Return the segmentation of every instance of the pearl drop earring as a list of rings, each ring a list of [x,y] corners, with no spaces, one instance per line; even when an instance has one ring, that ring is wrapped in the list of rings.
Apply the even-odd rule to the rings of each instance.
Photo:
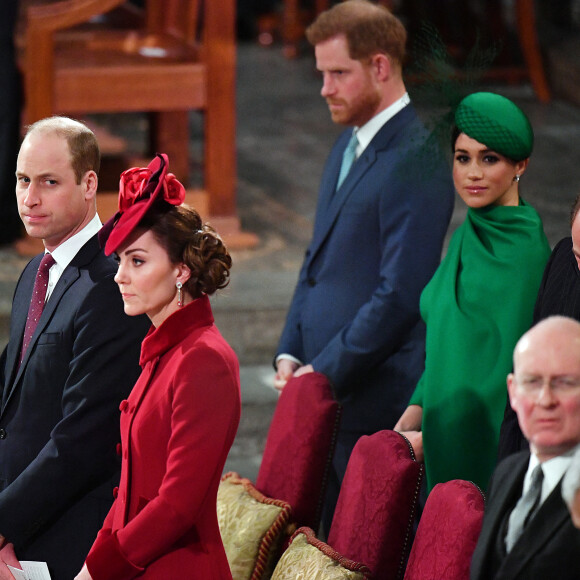
[[[182,307],[183,305],[182,285],[182,283],[181,282],[177,282],[176,285],[177,291],[178,289],[178,299],[177,303],[178,307]]]

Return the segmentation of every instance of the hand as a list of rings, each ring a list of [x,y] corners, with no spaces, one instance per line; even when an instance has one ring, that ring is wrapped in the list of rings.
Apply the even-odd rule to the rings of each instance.
[[[413,449],[415,456],[416,462],[424,462],[423,446],[422,435],[422,431],[407,431],[403,432],[399,432],[406,437],[409,441]]]
[[[289,359],[281,358],[277,364],[277,370],[276,374],[274,378],[274,386],[280,393],[283,390],[288,380],[294,375],[295,371],[299,368],[299,364]]]
[[[14,550],[13,543],[5,543],[0,552],[0,580],[14,580],[14,577],[6,565],[9,565],[15,568],[22,569],[21,565],[16,556]]]
[[[396,424],[393,429],[398,432],[415,431],[420,431],[422,426],[422,419],[423,411],[421,406],[417,405],[409,405]]]
[[[294,373],[294,377],[298,377],[309,373],[313,373],[314,369],[312,365],[308,364],[300,367]]]
[[[7,566],[5,562],[0,562],[0,580],[15,580],[14,576],[13,575],[10,571]]]
[[[85,564],[77,576],[75,576],[74,580],[92,580],[92,577],[89,572],[86,564]]]

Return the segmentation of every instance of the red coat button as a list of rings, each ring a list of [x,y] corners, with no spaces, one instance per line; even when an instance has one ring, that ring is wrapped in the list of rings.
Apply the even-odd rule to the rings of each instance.
[[[117,443],[116,447],[116,451],[117,455],[121,456],[122,450],[122,448],[121,443]]]
[[[127,410],[128,406],[128,402],[127,400],[123,400],[120,404],[119,409],[121,412],[125,412]]]
[[[113,490],[113,498],[116,500],[119,492],[119,488],[118,487],[114,487]]]

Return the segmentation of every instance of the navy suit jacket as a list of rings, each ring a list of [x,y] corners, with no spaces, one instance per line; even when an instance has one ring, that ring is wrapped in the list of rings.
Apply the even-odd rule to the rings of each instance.
[[[19,353],[34,281],[41,256],[35,257],[23,271],[16,288],[12,307],[10,340],[0,359],[0,376],[3,388],[0,415],[0,533],[13,542],[19,559],[47,561],[53,580],[69,580],[78,572],[112,502],[112,480],[117,479],[120,463],[115,449],[119,438],[119,403],[128,395],[140,372],[138,363],[141,342],[151,323],[144,317],[131,318],[124,314],[119,290],[113,279],[116,269],[115,261],[105,257],[95,236],[86,243],[63,273],[47,303],[22,363],[18,366]]]
[[[481,533],[472,559],[471,570],[471,580],[545,580],[551,578],[561,580],[571,580],[580,578],[580,531],[573,526],[569,512],[561,496],[561,484],[557,485],[528,524],[523,533],[510,552],[503,559],[499,557],[498,542],[503,542],[505,520],[522,494],[523,482],[528,465],[530,455],[527,450],[510,456],[499,464],[490,482],[488,498]]]
[[[410,104],[387,122],[356,161],[340,188],[335,191],[343,153],[351,134],[350,128],[339,137],[329,156],[322,178],[312,241],[307,250],[277,352],[290,354],[329,377],[344,408],[341,429],[353,432],[370,432],[393,427],[405,408],[424,367],[424,326],[419,314],[419,295],[439,264],[443,242],[453,208],[454,194],[448,165],[438,150],[425,144],[426,132]]]

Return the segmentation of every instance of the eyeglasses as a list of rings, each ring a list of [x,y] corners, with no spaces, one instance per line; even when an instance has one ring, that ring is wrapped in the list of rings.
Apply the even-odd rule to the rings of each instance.
[[[526,393],[533,394],[538,394],[543,387],[546,380],[551,390],[554,394],[561,394],[565,395],[580,391],[580,376],[572,375],[565,375],[548,378],[533,376],[516,377],[516,382]]]

